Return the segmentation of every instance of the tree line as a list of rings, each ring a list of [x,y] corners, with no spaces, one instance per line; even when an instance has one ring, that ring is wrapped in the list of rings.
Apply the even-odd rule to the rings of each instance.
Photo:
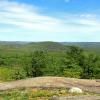
[[[91,53],[88,52],[78,47],[74,46],[69,46],[69,49],[65,52],[51,53],[53,52],[43,51],[39,50],[35,51],[32,53],[27,57],[23,58],[21,63],[23,63],[22,66],[17,69],[17,67],[16,66],[16,70],[12,77],[14,79],[20,79],[28,77],[32,77],[45,76],[58,76],[71,77],[78,78],[93,79],[97,78],[96,79],[100,78],[100,57],[95,54]],[[3,59],[0,58],[0,63],[1,65],[4,64]]]
[[[78,47],[72,46],[70,46],[70,48],[65,54],[62,58],[58,58],[61,60],[58,60],[59,62],[56,62],[56,59],[53,58],[53,56],[51,56],[51,60],[48,56],[46,52],[42,51],[36,51],[32,54],[32,58],[30,64],[30,66],[26,66],[25,69],[27,73],[27,76],[35,77],[48,75],[63,76],[67,77],[84,78],[90,79],[95,78],[100,78],[100,59],[97,55],[86,52],[82,49]],[[60,62],[60,64],[59,65],[55,65],[55,63],[59,63]]]

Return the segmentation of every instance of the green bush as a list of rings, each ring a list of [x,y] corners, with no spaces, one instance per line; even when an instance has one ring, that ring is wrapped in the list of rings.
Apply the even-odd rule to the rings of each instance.
[[[17,69],[13,76],[12,75],[12,79],[17,80],[18,80],[26,78],[27,74],[26,76],[26,73],[24,69]]]
[[[76,78],[80,78],[80,76],[81,72],[77,71],[75,71],[72,69],[68,69],[64,71],[63,74],[65,77]]]
[[[8,81],[13,80],[12,77],[15,72],[15,70],[13,68],[9,67],[0,67],[0,81]]]

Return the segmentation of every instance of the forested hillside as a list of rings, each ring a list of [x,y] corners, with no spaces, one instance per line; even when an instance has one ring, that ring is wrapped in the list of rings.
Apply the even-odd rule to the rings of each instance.
[[[98,55],[100,52],[100,42],[62,42],[63,45],[65,45],[69,46],[67,45],[71,46],[75,45],[73,46],[78,46],[86,50],[97,53]]]
[[[67,77],[84,78],[100,78],[100,56],[96,54],[99,53],[100,44],[98,43],[66,43],[48,42],[0,42],[0,81],[7,81],[21,79],[28,77],[47,76],[63,76]]]
[[[100,51],[100,42],[49,42],[51,41],[45,42],[17,42],[19,41],[13,42],[1,41],[0,44],[0,50],[7,49],[5,50],[10,50],[14,51],[12,50],[18,51],[16,50],[20,51],[24,51],[22,50],[27,51],[39,50],[42,49],[40,50],[55,51],[62,51],[67,49],[69,45],[70,46],[77,46],[82,48],[91,52],[99,53]]]

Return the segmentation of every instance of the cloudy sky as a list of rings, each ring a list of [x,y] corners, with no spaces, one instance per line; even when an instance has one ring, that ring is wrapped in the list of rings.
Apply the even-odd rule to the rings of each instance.
[[[85,42],[89,41],[96,42],[100,42],[100,0],[0,0],[0,40],[3,41],[59,41],[70,42],[68,41],[79,42]]]

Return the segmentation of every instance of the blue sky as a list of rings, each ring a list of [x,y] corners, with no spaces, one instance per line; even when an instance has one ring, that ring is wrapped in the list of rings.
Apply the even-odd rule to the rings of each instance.
[[[100,42],[100,0],[0,0],[0,40],[3,41],[55,41],[62,42],[60,41],[67,42]]]

